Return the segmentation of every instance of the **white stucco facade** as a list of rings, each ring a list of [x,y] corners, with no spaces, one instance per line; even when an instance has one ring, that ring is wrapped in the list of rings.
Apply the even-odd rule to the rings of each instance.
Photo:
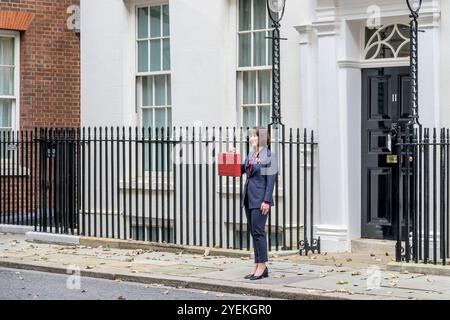
[[[409,66],[409,59],[396,59],[365,61],[363,56],[365,27],[372,14],[368,9],[375,5],[381,9],[381,24],[408,23],[408,11],[404,0],[287,0],[286,14],[282,22],[282,36],[289,39],[282,42],[282,119],[286,127],[314,129],[319,143],[319,202],[315,229],[322,242],[324,252],[350,251],[351,240],[361,237],[361,71],[366,68]],[[170,25],[173,126],[192,126],[200,121],[205,126],[240,126],[237,102],[237,0],[170,0]],[[161,3],[151,0],[144,1],[124,0],[81,0],[81,64],[82,68],[81,111],[82,126],[140,126],[140,112],[136,107],[136,5]],[[424,0],[420,22],[420,42],[419,63],[420,109],[421,121],[425,126],[436,127],[450,125],[450,91],[447,87],[450,82],[450,42],[444,39],[450,30],[450,5],[448,1]]]

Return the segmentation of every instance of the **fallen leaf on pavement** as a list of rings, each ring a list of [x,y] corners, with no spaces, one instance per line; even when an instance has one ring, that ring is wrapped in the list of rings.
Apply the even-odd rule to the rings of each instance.
[[[340,280],[336,283],[339,285],[343,285],[348,284],[348,282],[343,280]]]
[[[398,283],[396,282],[390,282],[390,284],[389,282],[390,286],[394,286],[392,287],[397,286]]]

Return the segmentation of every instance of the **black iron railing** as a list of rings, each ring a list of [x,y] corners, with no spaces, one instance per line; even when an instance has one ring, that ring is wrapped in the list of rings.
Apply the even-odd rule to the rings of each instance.
[[[38,129],[31,131],[0,133],[1,170],[0,175],[0,224],[32,225],[39,231],[121,239],[131,239],[181,244],[250,250],[251,245],[244,209],[239,206],[245,178],[219,177],[217,173],[217,154],[234,146],[244,159],[249,150],[248,132],[242,128],[133,128],[103,127],[75,129]],[[314,220],[317,197],[316,143],[313,135],[298,129],[283,130],[280,140],[271,144],[277,144],[279,171],[274,194],[275,205],[269,216],[267,230],[270,250],[300,250],[302,254],[320,250],[320,239],[315,239]]]
[[[419,128],[421,129],[410,130],[402,135],[397,147],[397,156],[399,160],[398,171],[399,186],[397,220],[400,216],[400,223],[397,222],[397,235],[396,260],[409,262],[441,264],[446,265],[449,257],[449,220],[450,204],[449,200],[450,184],[450,134],[448,129],[434,130]]]

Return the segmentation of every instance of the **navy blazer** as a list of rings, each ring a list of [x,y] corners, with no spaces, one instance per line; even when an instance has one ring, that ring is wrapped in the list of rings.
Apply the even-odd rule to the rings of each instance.
[[[253,156],[255,152],[251,151],[246,158],[245,163],[241,165],[241,174],[247,173],[247,178],[241,198],[241,207],[244,207],[244,202],[245,196],[248,196],[249,209],[261,208],[262,203],[266,202],[274,207],[273,192],[278,173],[277,159],[274,154],[272,154],[271,150],[266,147],[260,151],[259,157],[260,163],[253,164],[249,175],[246,169],[249,161]]]

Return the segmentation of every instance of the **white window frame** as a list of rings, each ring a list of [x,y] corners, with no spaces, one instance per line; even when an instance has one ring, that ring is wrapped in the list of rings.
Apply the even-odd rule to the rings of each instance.
[[[236,59],[237,67],[236,65],[238,71],[252,71],[257,69],[261,70],[268,69],[272,69],[272,63],[269,59],[270,55],[270,46],[267,47],[266,58],[266,65],[262,66],[254,66],[254,37],[255,33],[262,32],[264,31],[266,34],[270,35],[273,29],[270,25],[269,18],[266,12],[266,28],[262,29],[253,29],[254,11],[254,0],[250,0],[251,2],[251,29],[247,30],[241,31],[239,25],[240,21],[239,17],[240,13],[239,8],[240,10],[240,1],[244,0],[238,0],[237,7],[237,28],[236,26],[237,34],[237,61]],[[251,50],[251,66],[243,67],[239,67],[239,36],[243,34],[251,34],[250,46]]]
[[[267,103],[260,103],[259,88],[259,84],[260,80],[259,71],[269,71],[271,82],[272,80],[272,74],[271,72],[272,68],[268,69],[259,69],[243,71],[238,72],[238,95],[240,111],[241,123],[243,127],[244,112],[244,108],[252,107],[256,108],[256,125],[260,126],[261,124],[259,120],[260,118],[260,108],[269,107],[270,112],[270,116],[272,116],[272,109],[271,111],[272,103],[272,86],[270,82],[270,93],[269,91],[270,101]],[[256,99],[254,104],[244,104],[244,72],[256,72],[255,89],[256,90],[255,99]]]
[[[138,10],[141,8],[148,8],[150,13],[150,7],[157,6],[161,7],[165,5],[169,6],[169,29],[170,27],[170,5],[168,1],[153,2],[145,2],[134,5],[134,28],[135,32],[134,41],[135,63],[135,82],[136,88],[135,92],[136,96],[137,112],[138,113],[140,126],[144,127],[143,118],[143,110],[166,109],[166,120],[165,127],[168,127],[168,112],[173,112],[172,105],[172,96],[169,100],[169,94],[167,81],[172,81],[171,73],[172,65],[172,59],[170,58],[170,70],[139,72],[138,69],[139,61],[138,42],[144,40],[148,41],[151,40],[158,40],[169,39],[170,44],[171,35],[169,30],[169,36],[163,36],[163,19],[161,19],[161,37],[153,38],[151,37],[150,28],[150,20],[148,26],[148,38],[143,39],[139,39],[138,34]],[[142,101],[143,87],[142,83],[145,76],[153,77],[158,76],[166,76],[165,87],[166,105],[162,106],[157,106],[155,103],[155,83],[154,79],[152,80],[153,92],[153,106],[144,106]],[[161,70],[163,66],[163,54],[164,46],[161,44]],[[148,60],[150,65],[151,51],[149,45],[148,52]],[[172,53],[172,49],[170,46],[170,54]],[[171,85],[170,96],[172,92],[172,87]],[[153,115],[153,122],[155,121],[155,117]],[[170,100],[170,104],[166,102]]]
[[[11,122],[11,127],[0,127],[0,129],[8,129],[12,131],[19,130],[20,126],[20,34],[19,32],[0,29],[0,37],[4,38],[6,37],[14,39],[14,69],[14,93],[12,96],[8,95],[0,95],[0,99],[9,99],[13,101],[12,103]]]
[[[269,106],[270,110],[270,118],[272,115],[272,77],[270,77],[270,103],[259,103],[258,89],[259,81],[259,75],[256,76],[256,104],[244,104],[244,72],[255,72],[268,70],[271,74],[272,68],[272,61],[269,61],[271,47],[269,44],[266,49],[266,66],[254,66],[254,35],[255,33],[264,31],[266,34],[270,34],[273,30],[270,25],[268,16],[266,16],[266,29],[253,29],[254,21],[254,0],[251,0],[251,29],[249,30],[241,31],[239,26],[240,20],[240,0],[238,0],[236,14],[237,12],[236,25],[237,35],[236,44],[237,42],[236,49],[237,89],[237,96],[239,123],[244,126],[243,120],[244,118],[244,108],[249,107],[256,107],[256,120],[255,122],[257,126],[261,125],[259,122],[259,115],[261,107]],[[239,39],[241,34],[250,34],[251,34],[250,44],[251,58],[251,66],[244,67],[240,67],[240,54]]]

